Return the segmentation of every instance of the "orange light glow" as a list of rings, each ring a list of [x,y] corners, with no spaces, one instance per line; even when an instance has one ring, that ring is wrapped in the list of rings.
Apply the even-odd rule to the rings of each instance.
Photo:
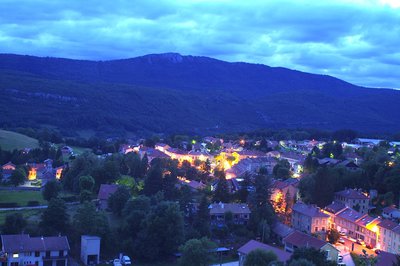
[[[31,168],[31,170],[29,170],[28,179],[30,181],[36,180],[37,176],[37,173],[35,168]]]

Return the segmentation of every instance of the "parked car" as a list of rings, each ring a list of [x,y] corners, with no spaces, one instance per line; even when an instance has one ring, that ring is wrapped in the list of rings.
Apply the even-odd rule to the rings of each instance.
[[[126,256],[122,256],[121,263],[123,265],[131,265],[131,261],[130,257]]]
[[[366,247],[366,248],[371,249],[373,249],[373,246],[371,244],[367,244]]]
[[[365,242],[361,239],[357,239],[356,243],[361,245],[364,246],[366,245]]]
[[[345,239],[341,237],[342,238],[339,238],[338,242],[342,244],[345,244]]]
[[[379,249],[375,249],[375,251],[373,251],[377,254],[380,254],[381,252],[381,250]]]
[[[344,256],[340,255],[338,257],[338,263],[343,262],[343,257]]]
[[[118,259],[114,259],[113,264],[113,266],[122,266],[121,261]]]
[[[346,234],[346,232],[342,231],[340,231],[339,234],[343,236],[347,235]]]

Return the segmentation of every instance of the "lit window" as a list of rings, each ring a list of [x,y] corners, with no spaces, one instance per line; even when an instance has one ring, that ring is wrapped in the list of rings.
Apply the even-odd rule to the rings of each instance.
[[[19,256],[19,254],[17,253],[15,253],[11,256],[14,258],[18,258]]]

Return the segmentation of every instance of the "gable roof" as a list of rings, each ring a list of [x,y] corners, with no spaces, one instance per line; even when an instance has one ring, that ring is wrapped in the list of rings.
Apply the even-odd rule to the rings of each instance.
[[[117,191],[118,187],[118,185],[112,184],[101,184],[100,189],[98,195],[98,199],[101,200],[107,200],[111,195]]]
[[[355,189],[346,189],[335,193],[335,196],[340,196],[349,199],[369,199],[369,197],[364,194],[359,190]]]
[[[314,248],[318,250],[320,249],[328,243],[324,241],[303,233],[296,230],[283,239],[283,242],[291,244],[299,248],[302,247],[310,247]]]
[[[333,214],[335,214],[345,209],[346,208],[345,204],[344,204],[341,202],[337,201],[333,201],[333,202],[325,207],[325,210]]]
[[[27,234],[22,234],[20,235],[1,235],[2,244],[4,252],[8,252],[12,253],[30,251],[51,251],[68,250],[70,249],[67,237],[66,236],[40,237],[31,237]]]
[[[16,165],[15,164],[14,165],[11,161],[7,163],[2,166],[3,169],[8,166],[10,166],[15,169]]]
[[[274,233],[279,236],[283,238],[294,232],[294,229],[286,225],[281,222],[277,222],[273,225],[272,229],[273,233]]]
[[[294,204],[292,209],[295,211],[307,216],[312,217],[324,217],[328,218],[329,216],[321,211],[320,208],[319,208],[314,205],[308,205],[301,202],[298,202]]]
[[[361,218],[365,216],[367,216],[367,214],[364,214],[364,215],[352,209],[347,207],[347,208],[336,215],[336,217],[339,217],[349,221],[354,222]]]
[[[239,251],[238,252],[246,255],[250,253],[250,252],[254,250],[259,249],[272,252],[277,256],[278,260],[278,261],[285,262],[289,260],[291,256],[291,254],[290,253],[277,248],[260,242],[253,240],[251,240],[237,250]]]
[[[386,219],[382,220],[378,225],[379,226],[386,229],[391,230],[395,229],[398,225],[399,226],[398,224],[390,220]]]

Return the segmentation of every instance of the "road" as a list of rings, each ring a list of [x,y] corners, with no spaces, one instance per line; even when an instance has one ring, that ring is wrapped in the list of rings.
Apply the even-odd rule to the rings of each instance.
[[[366,251],[368,255],[372,255],[376,256],[374,250],[370,249],[368,249],[365,247],[352,241],[345,237],[341,237],[345,240],[345,243],[343,244],[338,243],[334,246],[336,246],[341,250],[343,250],[349,252],[354,251],[355,253],[363,255],[364,254],[363,250],[365,250]],[[354,243],[354,249],[353,251],[352,246]],[[343,248],[340,248],[341,247]]]

